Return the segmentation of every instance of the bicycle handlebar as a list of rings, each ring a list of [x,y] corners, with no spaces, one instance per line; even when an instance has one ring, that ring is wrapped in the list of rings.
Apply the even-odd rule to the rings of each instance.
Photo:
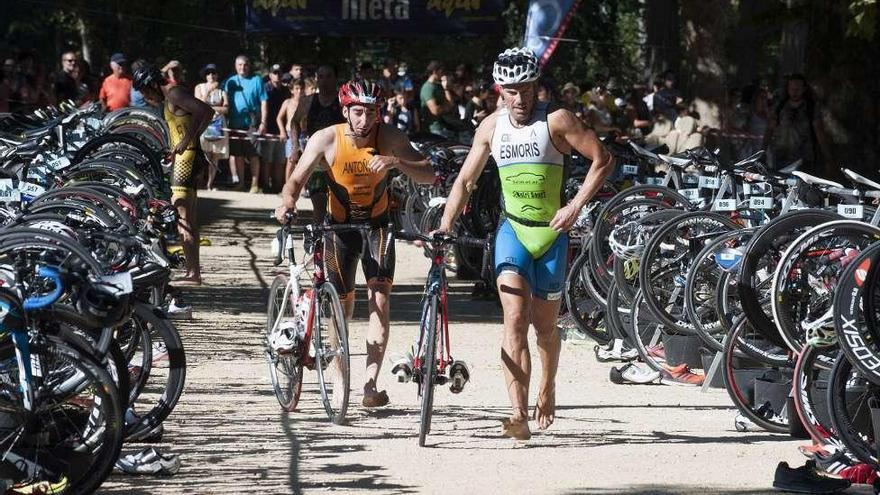
[[[442,232],[437,232],[432,236],[416,233],[402,231],[398,231],[393,235],[398,238],[409,241],[422,241],[431,243],[450,244],[457,244],[462,246],[478,248],[483,248],[487,242],[485,239],[481,239],[463,236],[457,236]]]
[[[58,268],[46,266],[39,266],[36,273],[41,277],[49,279],[53,282],[55,287],[51,293],[45,295],[31,296],[24,300],[23,304],[24,310],[38,310],[50,306],[59,299],[63,291],[63,286]]]

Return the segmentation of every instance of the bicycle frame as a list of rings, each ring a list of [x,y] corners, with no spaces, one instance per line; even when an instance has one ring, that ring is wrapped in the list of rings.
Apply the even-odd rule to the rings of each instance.
[[[303,293],[299,283],[299,276],[308,269],[309,262],[298,264],[295,257],[293,232],[287,231],[285,239],[285,244],[288,254],[288,282],[282,297],[282,302],[277,314],[282,316],[289,305],[295,305]],[[323,237],[319,236],[314,242],[311,263],[314,267],[312,279],[313,283],[313,292],[305,322],[305,333],[300,344],[306,350],[311,340],[317,305],[317,293],[326,280],[323,268]],[[299,358],[305,367],[312,369],[315,363],[314,358],[307,352],[301,352]],[[277,317],[270,332],[276,332],[281,319]]]
[[[445,262],[442,246],[438,244],[432,248],[432,262],[425,288],[422,307],[423,313],[427,313],[425,302],[437,297],[438,303],[438,309],[437,313],[440,323],[438,340],[437,361],[437,372],[439,376],[443,376],[447,367],[452,363],[447,308],[447,283],[445,269]],[[424,318],[420,329],[419,338],[416,356],[414,358],[414,369],[419,370],[422,366],[421,351],[426,344],[426,322]]]

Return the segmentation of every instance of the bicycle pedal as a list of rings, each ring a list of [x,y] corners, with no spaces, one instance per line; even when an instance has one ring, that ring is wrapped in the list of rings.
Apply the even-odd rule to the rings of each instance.
[[[465,362],[455,361],[450,368],[450,379],[451,383],[450,388],[450,392],[457,394],[462,391],[469,380],[469,372]]]

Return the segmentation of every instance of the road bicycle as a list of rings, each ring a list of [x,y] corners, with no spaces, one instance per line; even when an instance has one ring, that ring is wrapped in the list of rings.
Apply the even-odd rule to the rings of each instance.
[[[421,304],[420,330],[413,347],[413,352],[393,367],[392,371],[402,382],[410,379],[418,385],[418,393],[420,400],[420,413],[419,446],[425,446],[426,437],[430,433],[433,408],[434,386],[450,383],[450,390],[454,393],[460,393],[469,379],[469,373],[465,362],[453,360],[449,330],[447,285],[446,268],[446,247],[455,246],[483,249],[483,267],[487,258],[489,243],[484,240],[439,233],[430,236],[402,231],[395,234],[397,238],[410,241],[421,241],[430,246],[431,262]]]
[[[288,273],[275,276],[269,291],[265,344],[270,376],[276,396],[283,410],[293,412],[297,406],[301,393],[304,368],[316,371],[320,395],[327,416],[335,425],[343,422],[348,408],[350,373],[350,358],[347,323],[336,288],[326,280],[323,265],[324,233],[353,231],[364,232],[371,227],[361,224],[345,224],[292,226],[293,217],[289,216],[273,241],[274,263],[278,267],[286,257],[288,261]],[[302,263],[297,261],[294,249],[294,234],[304,234],[306,258]],[[310,287],[303,287],[310,271],[312,275]]]

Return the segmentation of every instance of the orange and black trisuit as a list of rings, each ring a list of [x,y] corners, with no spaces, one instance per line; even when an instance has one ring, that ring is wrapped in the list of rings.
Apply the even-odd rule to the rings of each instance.
[[[363,245],[364,237],[358,232],[327,233],[325,239],[325,266],[328,279],[337,289],[343,301],[354,293],[355,270],[359,259],[369,286],[380,285],[390,286],[394,274],[395,262],[394,243],[388,240],[389,207],[388,178],[387,170],[376,174],[370,170],[369,164],[373,154],[382,154],[378,139],[381,128],[377,129],[371,143],[364,147],[357,147],[353,138],[348,135],[349,127],[347,123],[334,125],[336,147],[334,160],[328,171],[329,188],[328,223],[368,223],[373,227],[366,235],[370,247]]]

